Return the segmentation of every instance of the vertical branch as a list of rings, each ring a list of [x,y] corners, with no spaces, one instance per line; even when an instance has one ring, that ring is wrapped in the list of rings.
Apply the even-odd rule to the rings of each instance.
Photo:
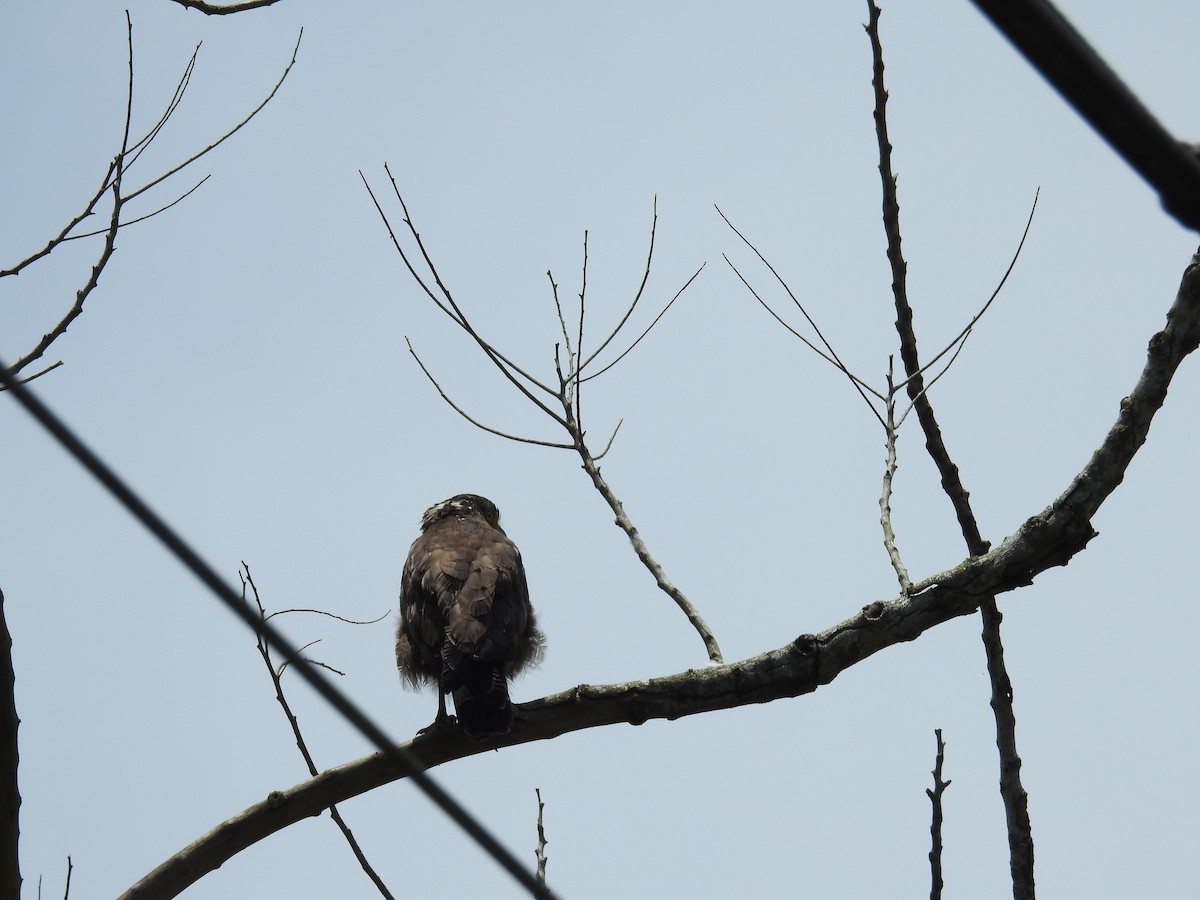
[[[925,790],[932,804],[931,831],[932,843],[929,858],[931,866],[931,887],[930,900],[941,900],[943,886],[942,865],[942,836],[943,814],[942,794],[951,783],[950,779],[943,782],[942,777],[945,747],[941,729],[935,729],[937,748],[934,768],[931,773],[934,778],[934,788]]]
[[[537,862],[536,878],[543,886],[546,881],[546,867],[548,859],[545,853],[547,843],[544,830],[543,815],[544,805],[540,793],[540,789],[535,789],[538,807],[537,824],[538,845],[535,850],[535,855]]]
[[[270,654],[270,647],[260,629],[257,635],[257,647],[267,669],[276,692],[276,699],[288,721],[298,748],[312,777],[317,777],[319,771],[303,737],[297,718],[284,694],[281,681],[283,668],[276,669]],[[351,851],[366,875],[372,882],[384,900],[395,900],[394,896],[370,863],[335,803],[328,807],[332,819],[342,833]],[[260,618],[264,624],[268,618],[247,564],[242,561],[243,571],[238,574],[242,582],[242,601],[248,603],[245,590],[247,585],[251,588]]]
[[[0,589],[0,900],[19,900],[22,881],[19,870],[19,811],[21,803],[18,780],[18,768],[19,758],[17,732],[19,724],[15,700],[15,672],[12,661],[12,641],[4,613],[4,594]]]
[[[898,467],[896,447],[898,436],[898,427],[895,416],[895,388],[893,380],[893,360],[889,356],[889,366],[887,378],[888,388],[886,403],[886,460],[882,491],[879,503],[881,511],[881,524],[883,531],[885,549],[897,575],[903,597],[908,597],[912,588],[912,583],[897,546],[891,519],[890,501],[895,473]]]
[[[894,297],[902,360],[909,379],[906,386],[926,438],[926,447],[941,476],[942,487],[951,502],[970,554],[974,556],[985,553],[991,545],[983,539],[969,502],[969,495],[947,450],[931,404],[924,389],[911,308],[906,294],[906,266],[901,249],[899,208],[886,121],[887,92],[884,85],[884,65],[878,26],[880,11],[873,0],[868,0],[869,20],[866,29],[872,45],[875,104],[874,115],[878,145],[883,198],[883,217],[887,241],[887,255],[892,271]],[[1034,849],[1027,794],[1020,779],[1021,760],[1017,752],[1012,684],[1006,669],[1000,632],[1001,617],[993,595],[981,598],[984,644],[991,685],[991,704],[995,718],[1000,766],[1000,790],[1005,809],[1014,900],[1034,900]]]

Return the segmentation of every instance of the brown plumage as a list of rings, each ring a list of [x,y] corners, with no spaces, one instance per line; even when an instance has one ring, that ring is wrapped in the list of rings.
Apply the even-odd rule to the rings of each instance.
[[[439,710],[434,726],[446,720],[445,694],[452,694],[457,718],[465,734],[475,739],[512,730],[513,712],[506,680],[542,658],[544,641],[529,600],[526,576],[518,549],[499,527],[499,511],[491,501],[477,495],[461,494],[430,507],[421,519],[421,534],[412,545],[402,575],[399,624],[396,647],[397,664],[402,678],[415,688],[432,682],[438,686]]]

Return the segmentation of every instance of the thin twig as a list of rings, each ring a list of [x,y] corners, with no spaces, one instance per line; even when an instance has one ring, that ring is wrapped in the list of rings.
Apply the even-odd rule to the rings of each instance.
[[[887,425],[873,403],[867,396],[867,392],[882,400],[883,396],[860,378],[854,375],[838,356],[784,279],[753,244],[736,228],[717,206],[717,211],[735,233],[755,254],[764,263],[816,332],[828,352],[819,348],[810,340],[786,323],[783,319],[760,295],[727,256],[723,254],[726,262],[763,308],[790,332],[820,356],[846,376],[885,430]]]
[[[638,337],[619,355],[612,361],[596,372],[591,373],[587,377],[580,379],[580,383],[589,381],[602,375],[623,360],[649,333],[658,323],[687,289],[699,276],[706,266],[706,261],[692,274],[671,299]]]
[[[926,438],[926,447],[941,475],[943,489],[953,506],[969,551],[973,557],[986,553],[990,545],[982,537],[958,469],[949,455],[923,383],[911,308],[906,294],[906,265],[902,255],[896,180],[891,167],[891,147],[887,131],[883,54],[878,27],[880,11],[872,0],[868,0],[869,20],[866,29],[872,47],[875,120],[883,198],[883,218],[887,240],[887,254],[893,277],[893,288],[902,358],[909,379],[906,386]],[[988,665],[1000,763],[1000,790],[1005,809],[1014,900],[1035,900],[1034,849],[1027,797],[1020,778],[1021,761],[1017,751],[1012,686],[1006,668],[1000,634],[1001,617],[993,595],[983,594],[980,601],[985,651]]]
[[[70,854],[67,857],[67,868],[63,900],[69,900],[71,877],[73,869],[73,864]]]
[[[373,189],[361,171],[360,176],[406,269],[424,294],[462,329],[520,392],[564,429],[572,442],[568,444],[523,437],[482,424],[454,402],[430,372],[406,338],[410,354],[442,398],[464,419],[486,432],[517,442],[577,451],[594,485],[616,515],[616,524],[626,532],[640,561],[649,569],[659,587],[673,599],[702,638],[711,661],[720,662],[721,654],[716,639],[691,602],[668,580],[661,566],[654,560],[611,489],[600,474],[597,459],[588,448],[581,422],[580,388],[582,367],[610,344],[628,320],[644,292],[653,255],[657,220],[656,203],[646,267],[632,304],[613,331],[603,341],[599,349],[582,361],[588,270],[588,233],[584,233],[582,282],[579,294],[579,320],[572,345],[572,337],[552,273],[547,271],[563,341],[555,346],[554,365],[559,387],[550,389],[513,364],[478,333],[444,282],[413,221],[389,166],[384,167],[402,213],[403,220],[424,264],[419,273],[412,255],[405,249]],[[519,381],[518,375],[553,396],[563,411],[552,410]],[[651,324],[651,328],[699,274],[699,269],[684,285]],[[608,370],[648,334],[649,327],[634,343],[596,375]],[[620,426],[619,422],[603,452],[608,452]],[[565,372],[561,354],[563,344],[567,347]]]
[[[652,265],[656,238],[657,220],[657,194],[652,200],[652,224],[646,261],[643,271],[641,281],[633,299],[624,315],[613,330],[591,355],[581,361],[579,368],[580,373],[615,339],[634,312],[645,290],[649,277]],[[583,350],[581,345],[578,351],[582,357]]]
[[[482,423],[475,419],[455,403],[431,374],[417,354],[406,336],[406,343],[411,354],[423,372],[445,402],[461,416],[473,425],[487,432],[513,441],[561,449],[572,449],[572,445],[541,440],[513,434],[493,428]]]
[[[925,790],[932,804],[931,823],[931,849],[929,855],[931,870],[931,887],[930,900],[941,900],[943,885],[942,860],[943,846],[942,837],[943,815],[943,805],[942,796],[946,788],[950,786],[952,780],[942,780],[945,744],[942,737],[942,729],[935,729],[937,748],[934,768],[931,773],[934,779],[934,788]]]
[[[282,688],[281,676],[287,662],[277,671],[272,660],[269,645],[261,633],[257,637],[257,648],[270,675],[276,694],[276,698],[288,721],[297,745],[311,776],[316,777],[319,771],[305,741],[296,716],[292,710]],[[396,899],[366,857],[351,830],[333,803],[328,808],[332,819],[340,830],[360,866],[382,896],[390,900]],[[270,618],[266,612],[248,566],[243,560],[239,576],[242,582],[242,600],[247,603],[246,586],[250,588],[260,617],[264,623]]]
[[[563,339],[569,359],[573,358],[574,353],[558,293],[558,285],[555,281],[549,268],[546,273],[551,286],[553,298]]]
[[[251,112],[215,141],[156,178],[130,193],[127,198],[131,201],[160,183],[188,166],[218,147],[238,132],[260,113],[273,99],[289,75],[297,60],[298,52],[303,35],[303,28],[301,28],[290,59],[279,79],[268,94]]]
[[[933,366],[948,352],[954,349],[954,355],[941,372],[926,385],[926,390],[944,374],[954,362],[974,327],[991,306],[1010,276],[1021,254],[1030,230],[1040,194],[1040,187],[1035,192],[1035,196],[1019,243],[1003,275],[986,302],[954,339],[928,361],[915,373],[911,377],[921,376]],[[900,386],[904,386],[907,382],[902,382]]]
[[[149,213],[140,216],[120,223],[121,229],[148,220],[170,209],[185,199],[197,190],[211,178],[211,174],[204,176],[198,183],[174,200]],[[68,241],[91,237],[106,233],[106,230],[101,230],[72,235],[63,239]]]

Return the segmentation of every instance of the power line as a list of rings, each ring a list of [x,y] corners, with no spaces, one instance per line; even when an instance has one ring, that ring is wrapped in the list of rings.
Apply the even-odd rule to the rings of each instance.
[[[1165,209],[1187,227],[1200,230],[1200,164],[1189,148],[1175,139],[1061,13],[1047,0],[973,0],[974,4],[1068,102],[1159,194]]]
[[[160,517],[54,413],[9,371],[4,361],[0,359],[0,382],[23,407],[87,470],[230,610],[259,635],[347,721],[382,752],[391,758],[402,768],[413,783],[433,801],[534,897],[553,900],[554,895],[529,872],[483,825],[421,769],[421,763],[407,750],[399,746],[326,677],[298,653],[273,625],[255,615],[236,592]]]

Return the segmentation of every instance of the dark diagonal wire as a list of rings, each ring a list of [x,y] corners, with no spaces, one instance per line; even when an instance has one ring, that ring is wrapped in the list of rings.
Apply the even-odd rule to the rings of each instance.
[[[87,470],[182,563],[252,630],[256,632],[348,722],[381,751],[397,763],[420,790],[452,819],[533,896],[553,900],[553,894],[543,885],[466,810],[421,769],[421,764],[409,751],[400,747],[378,726],[322,674],[297,652],[273,625],[260,619],[213,569],[60,419],[9,371],[4,361],[0,360],[0,381],[13,397]]]
[[[975,4],[1060,94],[1157,192],[1165,208],[1187,227],[1200,230],[1200,162],[1167,131],[1053,4],[1045,0],[972,0]]]

